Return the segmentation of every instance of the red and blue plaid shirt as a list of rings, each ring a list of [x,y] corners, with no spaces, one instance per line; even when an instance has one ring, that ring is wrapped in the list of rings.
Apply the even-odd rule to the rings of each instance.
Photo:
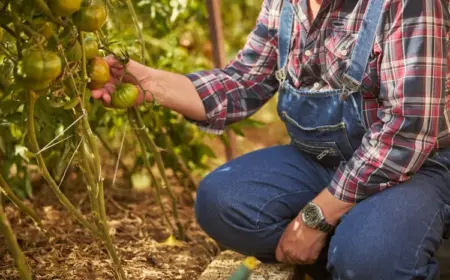
[[[339,167],[329,187],[330,191],[339,199],[350,202],[358,202],[375,193],[409,179],[421,166],[430,153],[444,147],[450,147],[450,98],[447,94],[449,58],[448,49],[450,23],[449,0],[386,0],[381,28],[378,33],[363,82],[368,90],[365,94],[363,121],[371,129],[366,134],[361,145],[347,163]],[[221,133],[227,125],[252,115],[276,94],[279,84],[275,77],[278,54],[278,32],[282,0],[265,0],[255,28],[250,35],[246,44],[235,59],[224,68],[186,75],[192,80],[200,95],[206,109],[208,120],[198,124],[210,133]],[[324,0],[321,9],[314,22],[309,24],[306,0],[292,0],[295,10],[294,35],[288,65],[290,80],[295,87],[311,87],[319,80],[324,82],[324,89],[341,89],[340,79],[346,60],[351,53],[369,0]]]

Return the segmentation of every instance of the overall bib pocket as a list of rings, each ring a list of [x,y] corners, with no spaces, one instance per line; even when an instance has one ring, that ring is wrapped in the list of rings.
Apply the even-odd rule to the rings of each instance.
[[[356,137],[360,141],[365,131],[361,124],[359,117],[360,116],[359,109],[356,102],[344,102],[339,99],[340,90],[316,92],[297,90],[287,83],[284,88],[280,93],[278,105],[278,111],[280,118],[284,121],[293,144],[303,151],[315,156],[318,160],[331,161],[337,163],[350,159],[356,148],[358,148],[360,143],[355,143],[349,139]]]

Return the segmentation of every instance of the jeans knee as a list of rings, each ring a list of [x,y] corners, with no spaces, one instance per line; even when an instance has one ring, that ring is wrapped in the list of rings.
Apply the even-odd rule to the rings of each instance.
[[[217,191],[214,185],[206,183],[204,179],[200,184],[197,190],[195,202],[195,215],[198,223],[203,230],[207,232],[209,227],[214,227],[213,223],[218,219],[213,219],[220,214],[220,210],[217,206]]]
[[[258,212],[258,208],[252,204],[252,197],[247,195],[246,190],[241,187],[242,192],[237,191],[234,186],[233,181],[213,172],[200,183],[197,193],[195,208],[195,213],[197,221],[201,228],[212,238],[223,246],[243,254],[256,256],[261,259],[268,260],[273,260],[275,240],[279,238],[276,226],[271,226],[261,229],[256,228],[256,219]]]
[[[331,272],[334,279],[350,280],[351,279],[357,280],[362,279],[382,279],[377,277],[377,264],[380,260],[377,255],[376,250],[369,250],[369,248],[365,248],[338,246],[331,244],[328,254],[328,268]]]
[[[215,239],[221,239],[226,232],[236,228],[245,228],[249,226],[243,221],[250,220],[251,213],[248,213],[242,210],[243,206],[240,199],[236,196],[232,190],[232,186],[226,183],[226,179],[213,173],[202,180],[197,191],[195,207],[195,213],[197,221],[201,228]]]
[[[403,250],[407,244],[401,245],[399,242],[398,247],[394,246],[388,241],[381,239],[371,239],[356,234],[355,236],[349,236],[341,237],[339,241],[333,240],[332,239],[328,253],[328,269],[332,272],[333,279],[350,280],[358,280],[362,279],[369,280],[387,280],[394,279],[398,280],[409,279],[433,279],[428,277],[434,274],[435,267],[430,263],[418,263],[416,254],[414,254],[415,250]]]

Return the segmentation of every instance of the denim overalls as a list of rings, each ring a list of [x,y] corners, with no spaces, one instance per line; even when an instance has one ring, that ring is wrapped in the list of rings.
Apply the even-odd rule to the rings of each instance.
[[[363,124],[361,120],[362,104],[363,100],[360,87],[373,45],[378,24],[381,17],[384,0],[375,0],[369,1],[369,5],[350,60],[348,62],[348,68],[342,79],[343,88],[329,91],[315,91],[311,89],[296,89],[289,82],[287,75],[288,57],[291,47],[294,14],[292,5],[289,0],[284,0],[281,16],[279,32],[279,52],[277,78],[280,83],[278,110],[280,117],[285,123],[293,144],[301,150],[313,156],[324,165],[338,166],[340,162],[349,160],[354,152],[360,145],[367,128]]]
[[[203,179],[197,191],[195,208],[197,221],[206,233],[221,244],[242,254],[255,256],[265,262],[275,262],[275,249],[285,229],[298,214],[307,202],[317,196],[331,181],[339,164],[349,160],[360,145],[367,128],[362,122],[362,92],[359,87],[371,52],[384,0],[371,0],[346,72],[343,76],[343,88],[329,91],[316,91],[312,89],[296,89],[289,83],[286,68],[290,46],[294,16],[290,0],[284,0],[279,31],[279,69],[275,75],[280,82],[278,111],[288,130],[294,145],[283,145],[263,149],[244,155],[226,163]],[[326,266],[333,279],[425,279],[430,280],[439,278],[439,268],[434,255],[441,241],[442,234],[449,238],[450,230],[450,149],[446,148],[430,156],[419,171],[408,181],[372,196],[359,203],[343,218],[329,244],[329,250],[325,250],[317,263],[303,268],[316,279],[327,279]]]

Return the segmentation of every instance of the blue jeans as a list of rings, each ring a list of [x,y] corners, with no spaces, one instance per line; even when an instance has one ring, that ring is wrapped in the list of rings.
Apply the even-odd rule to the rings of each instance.
[[[408,181],[374,195],[355,206],[342,220],[319,261],[314,265],[304,267],[321,279],[325,279],[323,272],[327,270],[332,279],[396,280],[409,279],[439,279],[439,267],[434,255],[441,243],[443,235],[448,234],[450,226],[450,173],[444,166],[427,161],[420,171]],[[196,214],[198,222],[204,231],[223,246],[249,256],[255,256],[265,262],[275,262],[275,248],[285,228],[308,201],[312,199],[329,184],[334,173],[333,169],[323,167],[309,156],[290,145],[269,148],[249,153],[225,164],[205,177],[199,187],[196,202]]]

